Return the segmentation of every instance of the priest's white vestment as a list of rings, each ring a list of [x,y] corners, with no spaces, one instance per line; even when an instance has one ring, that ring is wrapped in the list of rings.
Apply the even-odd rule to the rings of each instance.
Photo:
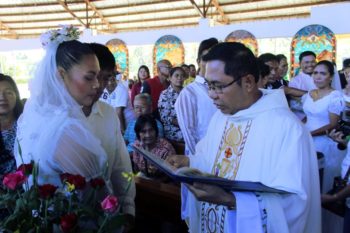
[[[267,186],[286,191],[292,194],[279,194],[244,192],[234,192],[236,199],[236,210],[230,210],[226,207],[198,201],[189,191],[183,195],[182,217],[187,221],[191,233],[209,232],[232,233],[258,232],[279,233],[289,232],[294,233],[321,233],[321,216],[319,179],[316,154],[310,134],[289,109],[283,90],[260,90],[264,93],[261,98],[247,109],[242,110],[232,115],[225,115],[219,111],[212,117],[206,136],[196,145],[196,154],[190,157],[190,166],[219,176],[235,180],[260,182]]]

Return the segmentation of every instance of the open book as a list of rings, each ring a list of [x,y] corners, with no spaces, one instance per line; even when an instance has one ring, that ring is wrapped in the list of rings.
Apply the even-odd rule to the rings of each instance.
[[[242,181],[232,180],[227,179],[215,176],[211,174],[201,172],[197,169],[192,168],[188,167],[184,167],[177,169],[173,167],[167,162],[159,158],[153,154],[139,147],[133,146],[136,151],[143,155],[145,159],[149,160],[152,164],[175,181],[179,182],[192,184],[194,182],[209,184],[219,186],[228,191],[241,191],[264,192],[277,193],[284,194],[288,194],[288,192],[269,187],[259,182]]]

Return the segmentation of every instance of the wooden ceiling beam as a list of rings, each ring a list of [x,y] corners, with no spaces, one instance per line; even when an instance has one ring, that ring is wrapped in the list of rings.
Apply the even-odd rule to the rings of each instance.
[[[204,4],[203,8],[206,15],[211,5],[213,0],[210,0],[208,4],[207,3],[207,7],[206,8]],[[204,1],[204,3],[205,3],[205,2]]]
[[[61,24],[64,24],[64,21],[70,21],[75,20],[70,17],[71,18],[61,18],[43,19],[37,19],[22,21],[24,20],[7,20],[3,21],[4,23],[9,24],[22,24],[22,26],[26,23],[40,23],[53,22],[57,22]],[[95,15],[91,15],[93,16],[89,16],[89,19],[98,19],[99,17]]]
[[[304,13],[292,14],[280,14],[271,16],[251,17],[242,18],[238,20],[233,21],[235,22],[241,22],[258,20],[271,19],[291,18],[296,17],[307,17],[311,14],[307,12],[302,12]],[[111,25],[118,25],[120,26],[124,24],[133,23],[140,23],[145,22],[143,23],[151,22],[154,20],[152,19],[144,19],[142,20],[136,20],[119,22],[110,22]],[[18,30],[23,30],[21,31],[30,30],[44,30],[48,28],[47,26],[38,26],[34,27],[26,27],[18,28]],[[178,16],[176,17],[169,17],[157,19],[157,20],[162,21],[167,21],[179,19],[183,19],[185,17]],[[92,25],[91,25],[93,29],[94,28],[98,26],[104,26],[104,24],[102,23],[97,23]],[[119,27],[118,32],[125,31],[129,31],[124,28],[120,28]],[[188,18],[196,18],[199,16],[195,15],[191,15],[193,16],[185,16]],[[153,26],[155,27],[159,27],[168,28],[168,24],[163,26]],[[197,23],[184,23],[183,25],[191,24],[199,24]],[[141,26],[144,28],[154,27],[152,26]],[[136,28],[140,28],[138,27],[126,27],[128,28],[132,28],[129,30]],[[99,29],[99,31],[107,32],[109,32],[102,29]],[[57,26],[53,26],[49,28],[57,28]],[[177,26],[181,25],[182,24],[175,24]],[[77,23],[76,25],[72,25],[75,26],[79,26]],[[174,24],[170,24],[170,25],[174,25]]]
[[[196,23],[191,23],[177,24],[173,24],[158,26],[147,26],[137,27],[123,28],[119,28],[119,32],[124,32],[137,31],[150,30],[154,30],[167,28],[171,28],[184,27],[196,26],[198,25],[197,21]]]
[[[111,22],[111,24],[119,24],[136,23],[148,22],[161,21],[173,20],[184,19],[198,19],[198,15],[188,15],[186,16],[177,16],[165,17],[159,18],[153,19],[155,18],[141,19],[129,20],[123,21]]]
[[[311,5],[316,6],[325,4],[334,3],[345,2],[349,0],[324,0],[322,1],[315,2],[305,1],[304,3],[294,4],[289,4],[289,6],[305,4],[303,5]],[[222,7],[229,6],[239,5],[241,4],[254,3],[268,1],[270,0],[257,0],[249,1],[249,2],[242,0],[244,1],[229,2],[224,3],[220,3],[220,4]]]
[[[200,16],[202,18],[206,18],[205,12],[203,12],[194,0],[189,0],[192,5],[197,12]]]
[[[274,10],[285,9],[301,7],[308,6],[313,6],[316,4],[314,3],[301,3],[299,4],[270,7],[266,7],[250,9],[240,10],[226,11],[225,13],[226,15],[230,14],[243,13],[249,13],[270,10]],[[114,14],[105,14],[104,16],[105,18],[120,17],[137,15],[150,14],[154,15],[154,10],[147,10],[149,11],[132,12],[128,13]],[[42,23],[47,22],[64,21],[73,20],[70,18],[55,18],[51,19],[37,19],[26,21],[25,22],[26,23]],[[181,7],[170,9],[165,9],[157,10],[157,12],[168,12],[170,11],[175,12],[173,11],[190,10],[194,8],[190,6],[188,7]],[[23,24],[24,22],[24,21],[16,20],[3,20],[2,22],[5,24],[14,24],[19,23]],[[338,0],[328,0],[321,3],[324,4],[328,4]],[[0,17],[8,16],[9,15],[0,14]],[[88,18],[92,18],[96,19],[99,17],[91,16]],[[43,11],[42,14],[46,14]],[[221,6],[224,4],[220,4]],[[67,11],[63,11],[61,12],[65,12]],[[19,14],[22,15],[24,14]]]
[[[88,28],[88,24],[87,26],[79,17],[77,17],[73,11],[69,9],[65,2],[62,0],[57,0],[57,1],[68,13],[72,15],[73,18],[77,20],[86,28]]]
[[[19,38],[18,37],[17,33],[12,29],[1,21],[0,22],[0,37],[2,37],[2,35],[1,35],[3,31],[7,32],[8,37],[7,35],[6,38],[15,39]]]
[[[49,26],[38,26],[26,27],[22,27],[21,28],[19,27],[15,29],[22,31],[31,30],[46,30],[44,31],[51,30],[55,30],[61,28],[57,25],[53,26],[53,25]],[[79,24],[71,24],[72,26],[77,27],[82,26]]]
[[[273,10],[280,10],[303,7],[310,7],[315,5],[315,3],[298,3],[300,4],[287,5],[273,6],[250,9],[242,9],[230,11],[226,11],[226,15],[232,14],[245,13],[251,13],[264,11]],[[327,4],[335,2],[337,0],[327,0],[323,2],[321,3],[323,4]]]
[[[147,6],[155,5],[160,4],[168,4],[169,2],[173,3],[174,2],[181,2],[184,0],[165,0],[167,1],[161,0],[157,0],[159,1],[146,2],[130,4],[116,5],[108,6],[104,7],[100,7],[99,10],[112,10],[132,7]],[[12,12],[5,13],[1,13],[0,16],[16,16],[31,15],[56,14],[65,13],[68,11],[62,10],[57,10],[53,11],[42,11],[26,13],[21,12],[19,13],[10,13]],[[87,11],[84,9],[77,9],[73,11],[75,12],[79,12],[79,13]],[[189,7],[185,9],[194,9],[191,7]],[[169,11],[173,10],[172,9],[171,7],[168,11]],[[153,15],[155,13],[154,9],[153,11]]]
[[[152,26],[146,27],[148,26],[137,27],[119,28],[118,31],[121,32],[139,31],[150,30],[154,30],[167,28],[186,27],[196,26],[199,24],[197,23],[187,23],[183,24],[174,24],[158,26]],[[273,20],[285,18],[294,18],[307,17],[311,14],[307,13],[301,13],[299,14],[294,14],[288,15],[284,14],[273,16],[266,16],[258,17],[244,18],[241,20],[235,21],[238,22],[246,22],[258,20]],[[18,33],[18,38],[30,38],[37,37],[42,33],[32,33],[22,34]],[[0,37],[6,38],[7,37],[11,35],[7,34],[2,34],[4,35],[0,35]]]
[[[310,16],[310,13],[306,12],[305,13],[289,14],[290,15],[283,14],[271,16],[265,16],[253,17],[241,18],[237,20],[232,20],[231,18],[231,22],[240,23],[244,22],[248,22],[260,20],[273,20],[280,19],[297,18],[305,18]]]
[[[104,14],[105,17],[115,17],[122,16],[120,17],[127,16],[137,15],[146,14],[150,14],[154,15],[155,13],[154,9],[150,10],[149,10],[133,12],[113,14]],[[65,13],[67,12],[63,10],[63,11],[56,12],[58,11],[42,12],[34,12],[30,14],[16,13],[15,14],[9,13],[0,13],[0,17],[14,16],[33,15],[39,15],[56,14]],[[190,6],[186,7],[185,5],[185,7],[180,7],[163,9],[159,9],[158,8],[157,13],[172,11],[170,12],[179,11],[191,10],[194,8]],[[85,12],[85,10],[75,10],[76,13]],[[8,20],[5,21],[8,22],[12,22],[14,21]],[[103,8],[99,8],[100,11],[105,9],[103,9]],[[58,20],[61,18],[54,18]]]
[[[158,21],[165,21],[183,19],[195,19],[195,21],[198,17],[198,15],[191,15],[187,16],[180,16],[166,17],[154,19],[155,18],[143,19],[128,20],[122,21],[117,21],[115,22],[111,21],[108,23],[112,26],[115,25],[119,25],[133,23],[144,23]],[[54,28],[58,28],[58,26],[57,25],[45,26],[38,26],[26,27],[22,25],[18,26],[20,27],[12,27],[13,29],[24,30],[32,30],[41,29]],[[96,28],[93,26],[104,26],[104,23],[93,23],[95,24],[91,24],[91,28]],[[81,25],[75,24],[72,25],[75,26],[79,26]]]
[[[87,5],[93,10],[96,15],[100,18],[101,22],[107,26],[107,31],[111,33],[116,33],[117,31],[117,30],[114,26],[113,27],[110,23],[96,7],[93,3],[90,2],[90,0],[84,0]]]
[[[57,10],[55,11],[44,11],[27,13],[19,12],[20,13],[8,12],[0,13],[0,17],[10,16],[37,15],[58,14],[67,12],[64,10]],[[311,6],[315,6],[320,5],[332,3],[343,2],[348,1],[346,0],[337,0],[329,1],[327,0],[323,2],[305,3],[301,3],[304,4],[311,4]],[[181,10],[189,10],[194,9],[193,7],[189,7],[185,6],[186,7],[182,7],[167,9],[160,9],[156,11],[158,12],[176,11]],[[117,14],[114,16],[124,16],[128,15],[145,14],[154,14],[154,10],[149,10],[151,11],[129,12],[131,13],[121,14]],[[114,9],[126,8],[131,5],[129,5],[123,4],[125,5],[116,6],[116,5],[104,7],[100,7],[99,9],[100,11]],[[247,3],[247,1],[245,0],[246,1],[242,1],[230,3],[220,3],[221,7],[238,5],[241,4]],[[144,3],[137,5],[133,4],[134,7],[155,4],[167,3],[170,1],[162,1],[160,2]],[[85,12],[87,10],[83,9],[77,9],[73,11],[77,13]],[[251,1],[250,3],[261,2],[266,1],[268,0],[254,0],[253,2]],[[203,5],[197,5],[200,9]],[[174,0],[170,2],[177,2],[177,0]],[[184,0],[180,0],[178,1],[182,1]],[[0,8],[2,8],[1,5]],[[107,17],[107,15],[104,16]]]
[[[271,1],[269,0],[249,0],[251,1],[244,0],[242,0],[240,1],[229,2],[219,4],[223,7],[226,6],[233,6],[238,5],[251,3],[264,2]]]
[[[221,22],[225,24],[229,24],[230,22],[229,18],[226,16],[224,11],[223,8],[222,8],[217,0],[213,0],[211,1],[212,3],[215,7],[219,13],[221,18]]]
[[[194,15],[178,16],[170,17],[154,18],[138,19],[122,21],[118,20],[118,22],[108,21],[112,25],[116,24],[135,23],[149,22],[156,21],[163,21],[181,19],[187,19],[196,18],[199,16],[196,14]],[[243,13],[248,13],[264,11],[271,9],[269,8],[265,8],[261,9],[257,9],[256,11],[249,10],[243,11],[234,11],[226,12],[226,16],[234,14]],[[49,26],[27,27],[23,27],[23,25],[20,25],[20,27],[11,27],[16,30],[16,29],[20,30],[21,29],[26,30],[35,29],[46,28]],[[219,12],[215,12],[210,16],[219,16]],[[6,21],[6,23],[16,23],[18,22],[10,21]],[[70,18],[66,18],[60,21],[71,20]],[[97,25],[101,26],[104,24],[97,23],[92,25]],[[115,15],[111,15],[107,17],[115,17]],[[53,25],[50,27],[57,27],[57,25]],[[55,22],[55,20],[49,20],[47,21],[51,21]],[[40,21],[36,21],[34,22],[40,23]],[[35,21],[28,21],[30,23]],[[298,6],[294,6],[294,8],[296,7]],[[119,16],[121,15],[116,15]]]
[[[0,9],[7,8],[19,8],[36,7],[42,7],[57,6],[57,3],[53,2],[36,2],[32,3],[28,3],[12,4],[0,5]],[[71,1],[64,1],[67,2],[69,4],[79,4],[84,3],[84,0],[73,0]],[[100,1],[100,2],[105,0],[94,0],[94,2]]]
[[[155,26],[143,27],[145,26],[140,27],[136,27],[124,28],[118,29],[118,32],[126,32],[135,31],[154,30],[168,28],[187,27],[193,27],[198,25],[198,23],[185,23],[183,24],[172,24],[159,26]],[[19,38],[31,38],[40,36],[41,33],[29,33],[25,34],[18,34]],[[5,34],[4,36],[6,36]]]

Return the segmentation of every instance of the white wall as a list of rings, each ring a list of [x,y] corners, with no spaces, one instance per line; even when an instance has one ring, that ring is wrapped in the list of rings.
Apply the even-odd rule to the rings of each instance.
[[[243,29],[249,31],[259,39],[264,38],[293,37],[296,32],[305,26],[312,24],[320,24],[326,26],[336,34],[350,34],[350,27],[348,23],[350,22],[350,3],[338,3],[311,8],[311,17],[307,18],[284,20],[270,20],[255,22],[227,25],[221,26],[209,27],[207,23],[203,22],[197,27],[175,29],[159,30],[132,32],[107,35],[100,35],[94,36],[86,35],[81,39],[88,42],[106,43],[109,40],[115,38],[121,39],[128,45],[147,45],[154,44],[161,36],[169,34],[179,37],[184,43],[191,42],[199,42],[204,39],[214,36],[220,40],[224,40],[229,33],[236,30]],[[0,51],[23,50],[40,48],[41,46],[38,39],[22,39],[20,40],[0,40]]]

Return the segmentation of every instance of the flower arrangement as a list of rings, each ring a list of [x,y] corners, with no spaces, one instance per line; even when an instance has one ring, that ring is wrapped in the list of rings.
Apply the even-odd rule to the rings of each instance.
[[[0,211],[8,210],[4,217],[0,222],[0,232],[62,232],[66,233],[71,232],[116,232],[116,229],[120,229],[124,222],[124,217],[119,211],[122,204],[118,198],[112,195],[108,195],[101,201],[98,200],[99,191],[104,188],[105,182],[103,178],[99,178],[91,179],[88,183],[83,176],[65,173],[60,176],[62,183],[62,187],[57,187],[51,184],[47,184],[39,185],[37,181],[38,168],[33,161],[29,164],[22,164],[15,172],[5,175],[2,182],[4,189],[3,193],[0,193]],[[126,173],[122,175],[128,180],[129,184],[134,175]],[[29,186],[28,180],[31,176],[33,184]]]
[[[55,30],[51,30],[46,32],[42,34],[40,38],[43,48],[47,48],[53,45],[58,45],[63,42],[66,41],[76,40],[79,39],[79,35],[81,34],[79,30],[71,25],[60,25],[62,28]]]

